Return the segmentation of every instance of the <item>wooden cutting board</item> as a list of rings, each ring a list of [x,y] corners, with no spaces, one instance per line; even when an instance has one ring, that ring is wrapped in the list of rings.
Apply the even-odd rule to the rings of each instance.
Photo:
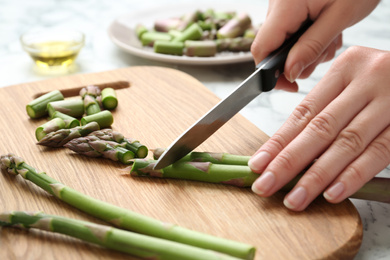
[[[282,204],[283,192],[268,198],[261,198],[247,189],[218,184],[210,184],[191,181],[131,177],[121,164],[104,159],[87,158],[64,148],[50,149],[36,145],[34,132],[46,119],[30,120],[26,113],[25,105],[39,95],[57,89],[62,91],[67,98],[76,97],[83,86],[94,84],[104,87],[109,85],[117,90],[119,105],[115,111],[113,128],[128,137],[136,138],[150,148],[166,147],[180,134],[218,102],[218,98],[198,81],[189,75],[172,69],[156,67],[133,67],[106,72],[71,76],[11,86],[0,89],[1,104],[0,111],[0,154],[14,153],[24,158],[26,162],[71,187],[95,198],[168,222],[174,223],[198,231],[251,244],[257,247],[256,259],[352,259],[360,247],[362,236],[362,224],[357,211],[351,202],[347,200],[337,205],[328,204],[324,199],[317,199],[306,211],[298,213],[287,210]],[[0,236],[0,259],[130,259],[127,255],[108,250],[61,235],[34,230],[29,231],[12,228],[2,228]],[[3,172],[0,176],[0,193],[1,211],[19,210],[38,211],[101,223],[103,222],[87,215],[56,199],[19,176],[11,177]],[[237,115],[199,147],[198,151],[226,152],[235,154],[252,155],[269,137],[239,114]]]

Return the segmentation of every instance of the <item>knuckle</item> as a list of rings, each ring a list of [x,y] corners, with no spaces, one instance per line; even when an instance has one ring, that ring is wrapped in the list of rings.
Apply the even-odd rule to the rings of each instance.
[[[308,184],[309,182],[310,184],[310,186],[317,187],[321,186],[325,186],[329,184],[329,176],[327,172],[327,171],[320,167],[316,167],[312,169],[305,173],[305,178]]]
[[[337,133],[336,125],[337,126],[337,119],[330,114],[325,112],[323,112],[314,118],[313,118],[308,126],[308,128],[314,132],[319,137],[326,140],[332,140]]]
[[[349,165],[345,172],[346,174],[346,178],[353,180],[354,183],[362,183],[362,184],[368,181],[368,179],[364,173],[364,168],[360,167],[356,167],[355,165]]]
[[[358,153],[362,152],[365,148],[366,145],[361,133],[354,129],[344,129],[339,135],[336,141],[339,145],[340,147],[349,151]]]
[[[288,143],[286,139],[281,135],[277,133],[276,133],[267,141],[267,145],[271,146],[272,147],[276,148],[276,150],[280,151],[284,149],[287,145]]]
[[[295,169],[295,164],[296,160],[292,154],[284,152],[285,153],[280,153],[275,161],[275,165],[276,163],[278,168],[283,168],[286,172],[290,172]]]
[[[378,159],[384,161],[390,161],[390,137],[382,137],[378,138],[371,143],[371,150]]]
[[[302,42],[302,45],[305,50],[306,48],[307,58],[308,58],[312,61],[316,60],[324,51],[326,48],[326,46],[321,42],[316,39],[312,38],[313,39],[309,39],[306,41]]]
[[[295,124],[302,124],[307,125],[312,119],[316,115],[316,111],[312,102],[305,100],[298,105],[292,113],[291,117]]]

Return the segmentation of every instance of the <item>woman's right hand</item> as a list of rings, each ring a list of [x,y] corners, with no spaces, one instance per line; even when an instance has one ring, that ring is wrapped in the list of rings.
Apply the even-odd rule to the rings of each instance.
[[[251,51],[257,64],[281,45],[288,37],[299,29],[303,22],[310,18],[314,24],[303,34],[299,40],[290,51],[285,64],[284,76],[279,79],[276,88],[291,91],[297,91],[296,78],[307,78],[319,63],[332,59],[335,55],[336,50],[342,46],[342,31],[346,28],[351,26],[367,16],[378,4],[379,0],[299,0],[270,0],[267,16],[264,22],[260,28],[251,47]]]

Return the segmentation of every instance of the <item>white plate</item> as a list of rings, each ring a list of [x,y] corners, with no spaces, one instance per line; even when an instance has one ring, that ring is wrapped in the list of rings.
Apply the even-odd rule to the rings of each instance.
[[[137,37],[134,30],[137,24],[142,24],[148,28],[153,28],[154,22],[158,19],[180,16],[195,10],[206,10],[211,8],[217,11],[227,11],[246,12],[251,18],[254,25],[261,24],[265,17],[267,9],[267,1],[260,1],[250,5],[241,3],[229,4],[197,3],[182,5],[178,4],[174,5],[167,5],[160,7],[155,7],[142,11],[122,15],[113,21],[108,29],[108,33],[112,41],[119,47],[125,51],[137,56],[149,59],[180,64],[202,65],[223,64],[227,64],[245,62],[254,60],[250,52],[228,53],[219,53],[213,57],[194,57],[170,55],[155,53],[151,47],[143,47]]]

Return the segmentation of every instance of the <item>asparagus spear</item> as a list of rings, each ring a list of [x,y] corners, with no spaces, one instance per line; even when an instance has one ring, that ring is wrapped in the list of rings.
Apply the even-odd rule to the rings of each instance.
[[[147,156],[148,152],[148,148],[137,140],[129,138],[126,138],[120,133],[107,128],[108,129],[102,129],[99,131],[95,131],[90,134],[90,135],[95,136],[102,140],[111,141],[116,142],[122,144],[122,146],[131,151],[135,154],[137,158],[144,158]]]
[[[165,54],[178,55],[180,56],[183,55],[184,44],[182,42],[178,42],[164,41],[159,40],[154,42],[154,51],[157,53]]]
[[[161,19],[155,21],[154,26],[154,30],[160,32],[168,32],[168,31],[173,29],[177,29],[182,22],[183,21],[179,18],[175,17],[171,18]]]
[[[92,122],[94,121],[98,123],[100,127],[100,128],[104,128],[109,127],[112,125],[114,120],[111,112],[107,110],[103,110],[103,111],[90,115],[85,116],[81,118],[81,125],[84,125],[90,122]]]
[[[172,36],[170,34],[162,32],[157,32],[150,31],[143,33],[141,37],[141,42],[143,46],[153,46],[155,41],[160,40],[170,41],[172,38]]]
[[[53,118],[53,119],[45,123],[37,128],[35,132],[36,139],[39,141],[43,138],[49,133],[52,132],[65,128],[65,121],[60,118]]]
[[[103,157],[115,161],[119,161],[125,164],[130,164],[132,159],[134,158],[134,153],[122,147],[118,143],[110,141],[101,140],[94,136],[86,136],[84,137],[74,138],[65,144],[64,147],[66,147],[77,153],[85,155],[89,157]]]
[[[80,99],[66,99],[68,100],[63,100],[51,102],[47,103],[47,108],[50,116],[51,118],[55,111],[58,111],[73,117],[81,117],[84,113],[84,105],[82,100]]]
[[[0,214],[0,226],[11,226],[29,228],[33,228],[63,234],[105,247],[135,256],[147,259],[159,259],[163,260],[180,259],[186,259],[190,260],[197,259],[201,260],[206,259],[221,259],[232,260],[237,258],[215,252],[216,251],[207,250],[171,241],[126,231],[109,226],[53,215],[48,215],[41,212],[32,213],[20,211],[6,212]]]
[[[95,122],[91,122],[83,126],[78,126],[73,128],[67,129],[61,129],[50,133],[43,137],[37,144],[40,145],[51,147],[61,147],[71,140],[80,137],[85,136],[92,132],[100,129],[99,124]]]
[[[242,36],[247,29],[250,28],[251,24],[251,20],[247,13],[241,13],[230,20],[221,28],[219,29],[217,33],[217,37],[220,39],[225,38],[233,38],[237,37]]]
[[[47,114],[48,113],[47,108],[47,104],[50,102],[55,101],[64,100],[64,98],[61,92],[57,90],[54,90],[39,97],[30,102],[26,107],[27,114],[32,118],[38,118],[43,116]]]
[[[90,115],[97,114],[95,113],[101,112],[100,106],[94,97],[89,95],[86,95],[83,100],[84,104],[84,109],[86,113],[86,115]]]
[[[52,119],[55,118],[61,118],[65,123],[65,127],[63,128],[73,128],[79,126],[80,126],[80,121],[75,118],[65,114],[58,111],[55,111],[52,115]]]
[[[108,222],[120,228],[130,230],[139,233],[165,239],[220,252],[244,259],[253,259],[255,252],[255,247],[242,243],[212,236],[187,229],[173,224],[168,226],[167,223],[154,219],[126,209],[121,208],[105,202],[95,199],[66,186],[42,172],[40,172],[24,162],[23,158],[10,154],[0,156],[0,162],[1,168],[6,170],[11,174],[15,175],[19,174],[24,178],[34,183],[52,195],[86,213]]]
[[[136,28],[135,29],[136,34],[138,39],[141,39],[142,35],[149,30],[145,27],[145,26],[141,24],[137,24]]]
[[[217,46],[215,42],[210,40],[198,41],[187,40],[186,42],[185,40],[185,55],[189,56],[208,57],[214,56],[217,52]]]
[[[95,85],[89,85],[81,89],[79,93],[82,98],[84,99],[86,95],[87,95],[91,96],[95,98],[101,95],[101,91],[99,87]]]
[[[175,42],[184,42],[187,40],[199,40],[202,36],[203,31],[201,27],[196,23],[194,23],[191,25],[182,32],[179,36],[174,38],[172,41]]]
[[[104,88],[101,93],[102,105],[105,109],[112,110],[116,108],[118,104],[118,100],[117,99],[115,90],[112,88]]]
[[[190,159],[189,157],[185,157],[173,164],[160,170],[154,170],[155,160],[139,159],[133,160],[133,165],[130,171],[131,176],[147,176],[165,178],[185,179],[215,183],[219,183],[228,184],[241,187],[250,187],[254,181],[259,175],[252,172],[248,166],[240,165],[229,165],[207,162],[197,162],[185,161]],[[349,197],[352,198],[370,200],[387,203],[390,203],[390,178],[385,178],[375,177],[364,185],[355,193]],[[283,191],[290,191],[302,176],[303,175],[299,175],[281,189]]]
[[[247,166],[249,160],[251,156],[237,155],[226,153],[201,152],[191,152],[181,159],[180,160],[181,162],[185,161],[200,162],[210,162],[216,164],[244,165]],[[164,148],[157,148],[152,150],[153,154],[153,159],[158,160],[165,150]]]

